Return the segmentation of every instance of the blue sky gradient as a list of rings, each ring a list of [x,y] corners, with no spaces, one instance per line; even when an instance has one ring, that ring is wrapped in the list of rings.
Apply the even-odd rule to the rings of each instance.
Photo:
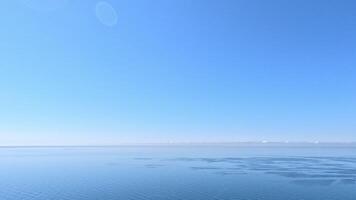
[[[1,16],[0,47],[0,145],[23,144],[111,144],[127,142],[210,141],[356,141],[356,0],[300,0],[296,1],[273,0],[269,1],[259,0],[183,0],[177,1],[155,0],[106,1],[107,8],[102,8],[98,14],[98,0],[79,1],[71,0],[18,0],[2,2],[0,9]]]

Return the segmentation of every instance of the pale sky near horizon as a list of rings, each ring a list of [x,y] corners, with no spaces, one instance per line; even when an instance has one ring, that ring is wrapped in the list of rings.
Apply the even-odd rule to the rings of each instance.
[[[356,0],[291,0],[170,0],[112,0],[104,1],[90,0],[86,1],[70,0],[15,0],[1,2],[0,11],[0,145],[55,144],[113,144],[125,142],[213,141],[356,141]]]

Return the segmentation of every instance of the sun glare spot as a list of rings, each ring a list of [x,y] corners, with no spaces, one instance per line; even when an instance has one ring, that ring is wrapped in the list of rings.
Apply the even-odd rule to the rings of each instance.
[[[115,9],[107,2],[103,1],[101,1],[96,4],[96,8],[95,9],[96,15],[99,21],[104,25],[112,27],[116,25],[117,21],[117,13]]]

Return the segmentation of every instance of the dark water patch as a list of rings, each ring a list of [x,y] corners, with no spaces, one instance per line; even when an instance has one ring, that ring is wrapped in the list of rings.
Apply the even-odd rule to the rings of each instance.
[[[328,171],[328,172],[341,174],[354,175],[356,176],[356,169],[336,169],[338,170]]]
[[[219,172],[214,172],[214,174],[222,175],[226,176],[227,175],[244,175],[249,174],[247,172],[243,172],[229,171],[217,171]]]
[[[160,164],[145,164],[147,165],[143,165],[147,168],[157,168],[165,166],[166,165]]]
[[[253,158],[248,158],[245,160],[250,161],[251,161],[263,163],[277,164],[280,163],[318,163],[322,162],[318,159],[309,158],[301,157],[255,157]]]
[[[274,165],[258,164],[251,164],[246,167],[247,170],[254,171],[287,171],[285,172],[289,171],[293,171],[292,170],[291,168],[280,165]]]
[[[271,168],[257,167],[249,167],[248,170],[253,171],[270,171],[277,170],[275,168]]]
[[[335,179],[344,178],[350,178],[350,176],[349,175],[337,174],[321,174],[323,173],[317,174],[312,174],[300,172],[294,171],[289,172],[281,171],[274,171],[272,172],[265,172],[268,174],[272,174],[281,176],[289,178],[337,178]]]
[[[223,169],[229,170],[238,171],[244,170],[247,168],[235,167],[227,167]]]
[[[339,174],[331,175],[333,174],[309,174],[309,177],[312,178],[347,178],[351,176]]]
[[[223,158],[219,159],[219,162],[230,163],[236,164],[240,164],[245,163],[245,160],[242,158],[233,158],[229,157],[231,158]]]
[[[246,168],[249,166],[246,164],[234,164],[233,166],[237,168]]]
[[[341,178],[340,183],[348,185],[351,185],[356,184],[356,178],[354,179],[342,179]]]
[[[321,164],[320,165],[320,166],[327,167],[344,167],[347,165],[344,163],[323,163]]]
[[[198,160],[209,163],[226,162],[227,161],[223,158],[201,158]]]
[[[330,170],[339,170],[340,168],[329,167],[319,166],[298,166],[293,169],[298,170],[311,171],[315,171]]]
[[[266,172],[266,174],[270,174],[277,175],[290,178],[310,178],[310,175],[308,174],[303,173],[299,172],[287,172],[281,171],[283,172],[276,171],[278,172]]]
[[[173,161],[186,162],[199,161],[199,159],[197,158],[189,158],[182,157],[178,158],[166,159],[161,160],[164,161]]]
[[[205,166],[201,167],[190,167],[191,169],[196,170],[219,170],[223,168],[219,167],[214,167]]]
[[[356,165],[356,157],[314,157],[322,160],[324,160],[334,162],[336,161],[337,162],[355,163]]]
[[[335,180],[331,179],[304,179],[302,180],[295,180],[291,181],[291,183],[304,186],[329,186],[335,182]]]
[[[202,157],[198,158],[186,157],[181,157],[168,160],[171,161],[206,163],[206,166],[190,167],[194,170],[213,170],[224,169],[230,172],[226,173],[234,172],[234,173],[243,171],[246,172],[251,172],[256,171],[268,174],[272,174],[288,178],[307,179],[334,179],[338,180],[343,179],[353,179],[356,175],[356,168],[353,168],[350,162],[354,160],[353,158],[341,157],[224,157],[220,158]],[[222,165],[223,167],[212,166],[216,164]]]

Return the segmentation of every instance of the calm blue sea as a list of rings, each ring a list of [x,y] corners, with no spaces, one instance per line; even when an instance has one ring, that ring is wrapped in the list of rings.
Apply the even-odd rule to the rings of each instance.
[[[356,148],[347,147],[303,147],[191,147],[114,147],[110,148],[90,147],[81,148],[77,147],[55,148],[0,148],[0,200],[221,200],[356,200]]]

